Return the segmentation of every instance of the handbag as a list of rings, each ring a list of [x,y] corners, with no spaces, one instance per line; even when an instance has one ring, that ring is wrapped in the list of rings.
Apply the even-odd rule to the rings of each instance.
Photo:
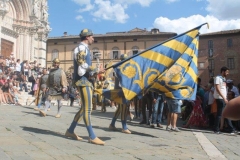
[[[214,101],[211,105],[211,113],[216,113],[217,111],[217,103],[215,98]]]

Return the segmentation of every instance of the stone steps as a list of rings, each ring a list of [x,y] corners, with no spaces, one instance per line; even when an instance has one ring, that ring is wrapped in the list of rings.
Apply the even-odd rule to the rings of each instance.
[[[32,101],[35,100],[35,97],[29,94],[27,93],[29,92],[24,92],[23,90],[19,96],[18,94],[19,99],[19,103],[23,105],[30,105],[31,103],[31,106],[35,106],[35,102]],[[70,100],[62,100],[62,105],[67,106],[71,105],[70,104]],[[53,101],[55,100],[51,101],[52,104],[56,105],[57,103],[57,101]],[[75,100],[74,102],[74,106],[77,106],[78,104]]]

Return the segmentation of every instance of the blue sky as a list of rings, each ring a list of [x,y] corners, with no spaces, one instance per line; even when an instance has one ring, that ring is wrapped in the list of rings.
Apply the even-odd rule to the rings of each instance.
[[[95,34],[104,34],[108,32],[117,32],[128,31],[137,27],[143,29],[151,30],[153,28],[158,28],[163,32],[171,32],[182,33],[199,25],[208,22],[210,26],[208,30],[206,26],[201,29],[200,33],[205,33],[225,30],[240,29],[240,0],[48,0],[49,12],[49,20],[52,30],[49,34],[49,37],[53,37],[62,36],[64,31],[71,35],[78,35],[80,31],[84,28],[92,29]]]

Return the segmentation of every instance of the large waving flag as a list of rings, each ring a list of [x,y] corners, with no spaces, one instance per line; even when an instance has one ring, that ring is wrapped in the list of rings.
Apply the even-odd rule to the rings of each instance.
[[[176,99],[187,99],[194,100],[196,95],[197,83],[197,77],[198,73],[197,68],[198,44],[199,36],[199,30],[205,23],[193,29],[182,34],[178,35],[155,46],[133,56],[112,66],[120,82],[124,96],[126,100],[130,100],[139,95],[145,91],[150,89],[164,94],[168,97]]]

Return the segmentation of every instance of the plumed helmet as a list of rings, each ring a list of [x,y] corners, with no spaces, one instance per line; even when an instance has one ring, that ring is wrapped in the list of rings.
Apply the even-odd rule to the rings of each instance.
[[[120,59],[122,61],[128,58],[127,54],[121,54]]]
[[[92,30],[88,29],[83,29],[80,34],[79,36],[82,37],[92,36],[93,34]]]
[[[60,60],[57,58],[55,58],[51,61],[54,63],[56,63],[60,64]]]

